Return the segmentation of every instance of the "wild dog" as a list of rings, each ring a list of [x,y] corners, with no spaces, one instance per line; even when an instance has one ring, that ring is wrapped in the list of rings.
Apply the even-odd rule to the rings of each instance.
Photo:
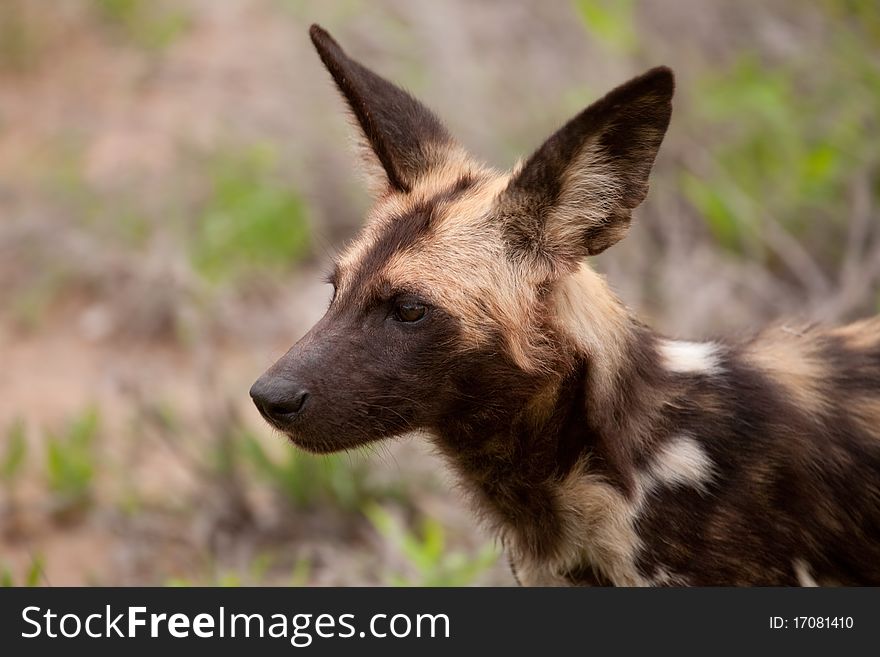
[[[586,261],[626,235],[633,211],[646,196],[650,170],[670,120],[674,84],[671,70],[658,67],[620,86],[570,120],[512,172],[500,173],[470,158],[430,111],[401,89],[351,59],[323,29],[313,25],[310,35],[359,129],[378,194],[361,236],[334,263],[332,300],[323,318],[252,386],[250,394],[265,419],[303,449],[322,454],[420,430],[450,462],[480,513],[500,537],[520,583],[532,585],[733,585],[880,584],[880,317],[833,329],[776,327],[741,342],[689,342],[662,337],[637,320]]]

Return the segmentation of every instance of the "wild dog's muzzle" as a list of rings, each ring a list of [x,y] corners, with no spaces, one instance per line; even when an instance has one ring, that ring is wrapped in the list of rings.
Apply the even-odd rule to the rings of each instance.
[[[260,377],[253,385],[250,390],[250,395],[258,409],[265,419],[278,428],[283,429],[289,425],[304,409],[309,399],[309,392],[302,385],[278,375],[267,372]]]

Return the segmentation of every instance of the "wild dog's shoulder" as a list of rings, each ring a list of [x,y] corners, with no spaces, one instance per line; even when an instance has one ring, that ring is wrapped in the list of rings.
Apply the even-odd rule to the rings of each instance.
[[[838,327],[784,324],[772,325],[738,346],[733,353],[742,367],[754,369],[765,377],[771,386],[775,387],[782,397],[789,400],[806,412],[819,415],[827,414],[846,402],[847,395],[853,392],[863,395],[880,396],[880,317],[874,317]]]
[[[776,352],[780,361],[789,356],[810,355],[818,352],[827,359],[834,355],[835,348],[872,355],[880,352],[880,314],[843,325],[829,326],[813,323],[793,323],[789,322],[772,324],[740,343],[740,347],[745,354]]]
[[[874,452],[880,441],[880,317],[873,317],[838,327],[778,325],[768,328],[738,348],[735,355],[744,370],[761,379],[762,394],[773,398],[771,402],[761,402],[773,410],[772,417],[779,426],[775,433],[781,435],[785,427],[796,435],[798,444],[805,441],[814,443],[817,459],[828,459],[827,448],[833,444],[850,453]]]

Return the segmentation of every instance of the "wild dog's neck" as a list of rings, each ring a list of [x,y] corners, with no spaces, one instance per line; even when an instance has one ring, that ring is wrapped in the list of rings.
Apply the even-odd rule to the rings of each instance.
[[[516,551],[540,558],[551,558],[564,539],[565,526],[559,519],[565,512],[559,489],[560,483],[584,466],[626,494],[633,484],[634,465],[660,402],[656,397],[658,368],[653,335],[633,319],[597,274],[585,267],[560,283],[554,293],[552,321],[568,354],[566,370],[548,378],[537,378],[522,390],[513,385],[504,396],[510,406],[506,414],[494,414],[505,419],[452,427],[439,443],[498,530],[517,544]]]
[[[616,394],[621,374],[637,345],[636,340],[645,330],[637,324],[627,309],[614,295],[603,278],[584,263],[578,270],[558,282],[553,294],[551,304],[554,314],[552,321],[569,349],[589,360],[590,372],[588,393],[592,407],[601,408]]]
[[[664,372],[657,349],[658,337],[637,320],[609,288],[603,277],[584,264],[576,272],[559,282],[554,292],[553,303],[556,329],[573,352],[588,363],[588,375],[585,382],[585,423],[597,443],[595,449],[625,489],[632,485],[632,463],[643,450],[664,398]]]

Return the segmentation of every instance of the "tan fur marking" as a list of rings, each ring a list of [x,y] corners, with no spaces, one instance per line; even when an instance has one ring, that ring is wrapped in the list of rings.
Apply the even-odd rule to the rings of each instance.
[[[466,196],[437,209],[441,216],[430,238],[407,250],[395,254],[384,266],[380,276],[393,285],[419,285],[426,296],[459,319],[464,332],[464,340],[471,346],[483,345],[494,332],[504,336],[512,358],[523,369],[531,371],[541,366],[541,345],[532,342],[541,336],[535,325],[539,305],[534,284],[529,286],[527,274],[507,257],[499,226],[494,223],[489,215],[497,196],[507,185],[507,177],[497,176],[479,185]]]
[[[808,564],[802,560],[798,559],[793,562],[793,568],[800,587],[818,587],[819,585],[811,574],[811,570]]]
[[[582,263],[576,272],[562,279],[557,285],[553,298],[556,319],[559,330],[573,342],[578,350],[591,358],[591,390],[600,400],[606,394],[610,394],[614,386],[618,363],[624,358],[631,324],[628,312],[612,292],[603,278],[586,263]]]
[[[524,584],[541,585],[561,585],[566,572],[579,565],[589,562],[617,586],[643,586],[655,584],[685,584],[683,580],[667,573],[665,578],[658,574],[647,580],[638,571],[635,563],[642,544],[635,530],[635,522],[652,492],[662,485],[704,487],[713,475],[713,464],[696,441],[685,435],[672,440],[660,450],[648,468],[637,476],[637,489],[633,499],[629,500],[618,490],[599,477],[590,474],[587,465],[576,468],[559,486],[558,497],[564,504],[561,515],[566,537],[557,558],[548,564],[534,564],[522,556],[514,557],[518,564],[517,571]]]
[[[813,335],[778,328],[767,332],[746,347],[745,356],[748,361],[774,379],[794,402],[808,415],[821,414],[827,407],[830,401],[822,388],[829,374],[826,364],[817,352],[817,347]]]
[[[555,559],[549,562],[534,563],[523,555],[517,555],[515,545],[511,555],[517,564],[517,571],[524,585],[565,585],[565,572],[585,563],[592,563],[615,585],[632,586],[645,585],[646,581],[639,575],[635,567],[635,560],[640,544],[633,523],[639,506],[629,502],[619,491],[597,476],[586,474],[586,468],[577,468],[560,485],[558,495],[565,505],[562,511],[562,521],[567,533],[563,548]]]
[[[880,397],[862,396],[853,398],[849,401],[848,406],[853,418],[861,424],[866,435],[874,437],[876,439],[880,438],[878,431],[880,427]]]
[[[664,568],[660,568],[652,575],[648,581],[648,586],[688,586],[689,582],[684,577],[670,572]]]
[[[833,336],[838,337],[843,339],[846,346],[851,349],[859,351],[864,351],[880,349],[880,316],[862,320],[840,327],[832,329],[828,333]]]
[[[464,176],[494,180],[506,183],[508,178],[475,161],[460,147],[450,144],[438,144],[431,146],[436,152],[431,158],[436,164],[417,180],[409,193],[394,192],[388,188],[386,177],[378,190],[374,190],[376,201],[367,214],[364,226],[358,238],[347,247],[337,260],[342,275],[339,292],[347,290],[348,277],[375,244],[377,239],[395,218],[404,215],[410,210],[453,185]],[[384,177],[379,162],[379,173]]]

